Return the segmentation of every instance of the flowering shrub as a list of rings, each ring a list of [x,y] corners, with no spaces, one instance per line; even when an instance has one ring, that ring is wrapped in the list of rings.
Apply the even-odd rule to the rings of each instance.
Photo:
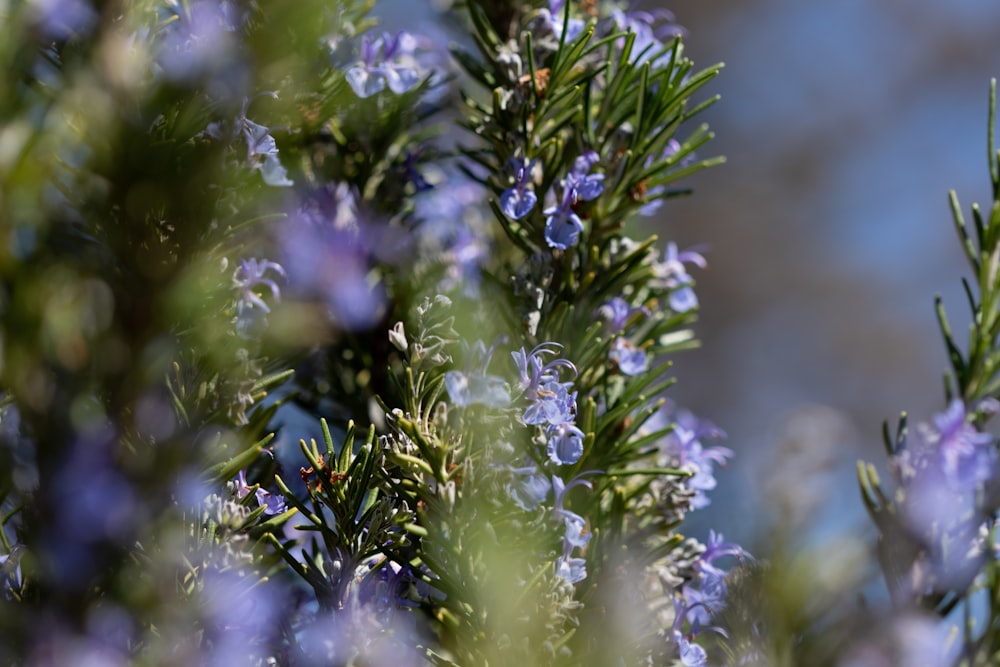
[[[863,643],[826,654],[814,648],[835,623],[769,597],[774,568],[712,530],[704,542],[693,537],[688,516],[711,503],[716,471],[733,457],[721,429],[668,401],[671,358],[694,345],[697,272],[708,268],[703,252],[638,234],[631,223],[685,192],[679,181],[722,160],[700,156],[712,135],[698,116],[717,99],[703,92],[721,66],[699,69],[684,55],[684,31],[667,11],[639,11],[618,2],[470,0],[458,11],[451,54],[436,37],[376,31],[370,3],[255,0],[145,0],[120,4],[67,1],[13,3],[0,30],[0,55],[10,74],[0,87],[0,519],[0,660],[5,664],[499,665],[504,664],[883,664],[883,647]],[[889,654],[944,627],[929,620],[968,606],[974,589],[997,601],[993,548],[996,442],[982,427],[995,408],[1000,203],[986,220],[976,208],[974,241],[955,214],[980,290],[968,358],[962,356],[940,314],[953,363],[948,409],[915,435],[887,439],[896,493],[882,492],[874,466],[861,467],[865,500],[883,534],[883,563],[899,614],[889,615]],[[988,622],[955,641],[963,660],[985,665],[1000,648]],[[994,198],[1000,202],[1000,165],[992,163]]]

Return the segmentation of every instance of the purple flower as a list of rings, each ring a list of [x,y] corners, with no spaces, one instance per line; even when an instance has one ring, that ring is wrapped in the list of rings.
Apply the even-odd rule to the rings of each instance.
[[[564,549],[571,548],[583,548],[588,544],[592,536],[590,533],[585,533],[586,523],[584,519],[579,515],[570,511],[562,510],[561,513],[564,520],[565,529],[564,538]]]
[[[402,242],[392,236],[392,230],[370,221],[362,223],[355,192],[345,184],[330,184],[304,194],[299,205],[279,227],[278,241],[282,250],[282,263],[288,270],[288,287],[306,299],[316,300],[325,305],[331,318],[344,329],[355,330],[370,328],[381,317],[386,299],[383,284],[370,282],[371,266],[374,259],[394,260],[401,251]]]
[[[669,300],[671,309],[679,313],[686,312],[696,307],[698,303],[695,293],[691,287],[693,280],[686,270],[684,264],[689,263],[704,269],[708,264],[700,253],[690,250],[678,252],[676,244],[669,242],[666,249],[663,262],[655,262],[652,267],[655,280],[650,283],[654,286],[670,290]]]
[[[361,61],[347,71],[346,78],[353,91],[361,98],[367,98],[383,90],[387,85],[393,93],[401,94],[413,88],[420,80],[413,57],[412,37],[404,31],[400,31],[394,37],[385,32],[382,37],[373,39],[367,35],[363,38],[362,45]]]
[[[734,455],[732,451],[724,447],[706,447],[701,443],[701,438],[725,438],[725,433],[707,421],[697,419],[689,413],[682,412],[677,415],[674,430],[665,440],[664,447],[669,463],[692,473],[685,484],[696,493],[690,501],[693,509],[703,508],[711,504],[706,492],[714,489],[717,483],[713,475],[714,464],[723,465]]]
[[[490,256],[489,230],[482,204],[484,197],[484,188],[461,173],[444,173],[432,188],[415,197],[416,215],[420,222],[416,230],[420,258],[443,264],[444,276],[438,288],[445,293],[460,287],[464,295],[476,298],[481,280],[481,266],[484,259]]]
[[[571,423],[575,418],[577,392],[568,392],[573,383],[550,380],[542,384],[536,391],[533,404],[526,409],[521,418],[526,425],[540,425],[544,424],[557,425]]]
[[[586,564],[586,560],[578,557],[572,557],[564,555],[557,560],[556,565],[556,575],[571,584],[577,583],[583,580],[587,577]]]
[[[52,39],[67,39],[75,34],[88,34],[97,23],[98,14],[87,0],[36,0],[28,5],[32,8],[33,19],[47,36]]]
[[[693,564],[697,574],[695,580],[685,583],[682,587],[682,593],[686,606],[686,617],[694,627],[707,626],[714,615],[725,607],[728,590],[725,580],[726,572],[714,565],[714,561],[727,556],[732,556],[742,560],[750,557],[739,545],[724,542],[722,535],[711,530],[709,540],[704,551]]]
[[[262,126],[244,117],[242,119],[243,133],[247,143],[247,160],[252,169],[260,169],[264,182],[269,185],[279,187],[287,187],[295,184],[287,177],[287,172],[277,157],[278,151],[275,139],[269,133],[269,128]]]
[[[900,511],[905,527],[924,548],[923,556],[915,562],[911,571],[910,593],[922,594],[928,590],[967,586],[985,558],[980,531],[987,519],[980,497],[982,486],[996,475],[997,458],[993,436],[978,431],[967,421],[965,404],[956,398],[945,412],[934,416],[931,424],[921,424],[903,449],[892,458],[890,465],[898,480],[903,494]]]
[[[487,349],[481,340],[474,345],[466,348],[466,371],[451,370],[445,373],[445,386],[453,403],[461,407],[479,403],[490,407],[503,408],[509,406],[511,400],[509,392],[503,379],[497,376],[488,375],[486,371],[490,363],[495,345]]]
[[[577,427],[569,422],[548,427],[547,455],[552,462],[558,465],[572,465],[578,462],[583,454],[583,445],[584,433]]]
[[[573,167],[565,180],[565,187],[572,195],[573,204],[579,201],[590,201],[598,197],[603,191],[604,174],[589,174],[590,170],[599,162],[599,156],[596,151],[588,150],[575,159]]]
[[[284,278],[288,276],[280,264],[264,259],[250,259],[241,259],[233,278],[234,285],[239,292],[240,297],[237,303],[237,311],[239,315],[243,315],[245,311],[257,307],[265,313],[270,313],[270,309],[261,296],[257,293],[256,289],[263,286],[268,289],[276,302],[280,302],[280,289],[273,278],[267,276],[269,270]]]
[[[669,63],[669,53],[662,53],[665,48],[664,40],[683,35],[685,31],[675,23],[673,14],[664,9],[649,11],[636,10],[628,12],[615,8],[610,12],[618,30],[635,33],[635,37],[630,55],[630,62],[637,65],[644,63],[656,56],[656,60],[651,64],[655,67],[661,67]],[[618,43],[624,46],[624,38]]]
[[[521,158],[521,160],[511,159],[509,163],[514,175],[515,182],[513,186],[505,190],[501,195],[501,208],[506,215],[514,219],[519,219],[527,215],[537,203],[537,196],[533,190],[529,188],[532,176],[531,172],[538,160],[529,160]]]
[[[265,490],[258,485],[250,486],[247,482],[245,469],[239,472],[236,481],[236,492],[238,498],[244,498],[253,489],[259,506],[265,507],[264,514],[269,515],[275,515],[284,513],[287,508],[283,497],[271,493]]]
[[[956,398],[950,404],[946,412],[933,416],[933,427],[924,426],[923,434],[928,446],[935,447],[939,453],[942,469],[951,484],[957,487],[965,487],[990,480],[996,474],[997,455],[992,434],[978,432],[967,420],[964,402]]]
[[[477,403],[496,408],[507,407],[510,403],[510,395],[502,378],[496,376],[486,375],[468,374],[458,371],[448,371],[445,375],[445,386],[452,401],[456,406],[463,407]]]
[[[212,138],[231,142],[241,135],[245,140],[247,148],[247,165],[254,170],[260,169],[265,184],[278,187],[287,187],[294,184],[287,176],[287,172],[279,160],[277,144],[268,127],[259,124],[246,117],[248,108],[253,99],[262,96],[278,97],[274,92],[264,92],[252,98],[245,98],[241,112],[234,123],[224,122],[213,122],[206,128],[205,133]]]
[[[219,3],[214,0],[194,0],[186,3],[174,3],[172,20],[164,21],[156,41],[155,60],[157,74],[173,81],[190,82],[201,77],[209,77],[208,87],[214,98],[244,94],[250,78],[246,65],[239,57],[236,30],[228,3]],[[143,42],[150,40],[139,33],[136,37]]]
[[[558,370],[560,366],[570,369],[575,375],[577,371],[574,365],[570,361],[563,359],[556,359],[546,364],[542,359],[543,355],[559,353],[554,349],[563,347],[555,342],[545,342],[536,346],[530,353],[526,353],[523,347],[519,350],[511,353],[516,366],[519,372],[521,385],[529,399],[534,399],[538,388],[543,383],[559,380]]]
[[[674,640],[678,648],[678,655],[684,667],[706,667],[707,663],[707,654],[704,648],[699,645],[692,642],[677,630],[674,630]]]
[[[535,465],[522,468],[513,468],[509,470],[516,476],[514,480],[506,485],[505,489],[510,497],[518,506],[527,511],[531,511],[537,508],[547,497],[552,488],[552,484],[546,475],[540,473]]]
[[[565,0],[549,0],[549,7],[538,10],[542,23],[543,29],[551,33],[558,39],[563,39],[565,31],[565,41],[570,42],[576,39],[583,31],[585,24],[583,20],[571,17],[565,25],[563,21],[564,16],[563,11]]]
[[[617,364],[618,368],[624,375],[633,376],[642,374],[648,370],[648,358],[645,351],[637,348],[623,337],[618,337],[613,341],[609,355],[609,359]]]
[[[545,236],[547,244],[553,248],[564,250],[577,244],[580,232],[584,229],[583,224],[578,215],[572,209],[579,201],[591,201],[603,192],[603,174],[592,174],[588,173],[599,160],[598,154],[593,150],[587,151],[576,159],[570,172],[562,182],[562,194],[558,205],[549,207],[542,212],[546,217]]]
[[[542,212],[547,216],[544,236],[549,247],[564,250],[574,246],[578,243],[579,236],[584,228],[581,220],[575,213],[568,209],[561,207],[549,207]]]
[[[649,310],[644,307],[632,308],[626,300],[620,297],[614,297],[599,308],[596,314],[606,320],[614,332],[619,332],[623,331],[628,319],[635,313],[640,312],[649,315]]]

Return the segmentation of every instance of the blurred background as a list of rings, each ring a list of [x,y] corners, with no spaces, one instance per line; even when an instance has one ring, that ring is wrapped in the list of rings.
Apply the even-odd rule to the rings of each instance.
[[[710,246],[709,269],[696,277],[702,305],[701,349],[677,359],[676,400],[724,427],[737,456],[702,520],[749,545],[764,539],[776,523],[801,522],[800,540],[814,543],[875,540],[854,482],[857,458],[884,463],[880,424],[905,410],[918,422],[945,407],[942,378],[947,361],[933,311],[933,295],[941,294],[958,340],[970,321],[960,278],[969,274],[952,226],[946,193],[955,188],[968,218],[971,202],[990,202],[986,139],[989,78],[1000,76],[1000,3],[990,0],[756,0],[678,0],[671,8],[689,32],[688,52],[696,63],[723,60],[727,66],[713,87],[723,98],[706,116],[718,136],[711,149],[728,157],[728,164],[690,179],[696,194],[666,206],[658,232],[684,246],[704,242]],[[757,510],[732,512],[747,502]]]
[[[640,3],[644,8],[667,7],[688,30],[686,51],[696,64],[727,63],[709,91],[723,99],[703,116],[718,134],[702,156],[726,155],[728,163],[689,179],[695,195],[667,202],[650,229],[682,247],[705,243],[710,269],[695,274],[703,314],[696,329],[704,347],[678,357],[672,399],[727,431],[736,458],[720,477],[712,506],[690,518],[764,553],[777,532],[802,545],[870,546],[875,538],[857,492],[855,466],[859,457],[884,465],[880,425],[905,410],[918,422],[945,407],[941,378],[947,362],[933,312],[933,296],[940,292],[957,333],[969,323],[960,278],[968,274],[952,226],[946,193],[955,188],[967,215],[972,201],[989,202],[986,142],[988,79],[1000,75],[1000,1],[982,0],[677,0]],[[386,29],[416,29],[413,0],[389,0],[376,6]],[[431,3],[422,0],[419,15],[433,28]]]

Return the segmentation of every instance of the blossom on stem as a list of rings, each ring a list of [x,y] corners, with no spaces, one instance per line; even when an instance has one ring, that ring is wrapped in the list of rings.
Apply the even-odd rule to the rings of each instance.
[[[500,199],[501,208],[506,215],[513,219],[519,219],[527,215],[533,208],[537,202],[537,194],[529,187],[531,183],[532,171],[538,160],[531,160],[524,159],[510,159],[509,164],[514,176],[514,185],[503,192]]]
[[[647,308],[643,307],[632,308],[627,301],[621,297],[615,296],[598,309],[595,315],[602,318],[607,321],[612,331],[617,333],[623,331],[628,320],[632,315],[638,312],[642,312],[648,316],[650,312]]]
[[[725,433],[706,420],[701,420],[686,412],[682,412],[677,415],[674,430],[665,440],[663,449],[667,459],[666,463],[691,472],[692,476],[686,480],[686,485],[695,493],[690,502],[692,509],[704,508],[710,504],[706,492],[714,489],[717,483],[714,477],[714,465],[724,465],[733,455],[732,451],[724,447],[705,447],[700,440],[704,438],[725,438]]]
[[[701,253],[691,250],[679,252],[675,243],[671,242],[667,244],[663,262],[654,262],[652,267],[655,280],[650,283],[654,286],[670,290],[669,303],[672,310],[679,313],[687,312],[698,305],[697,298],[692,288],[693,278],[686,272],[685,263],[689,263],[704,269],[708,265]]]
[[[566,178],[562,180],[562,193],[558,205],[549,207],[542,212],[546,215],[545,237],[547,244],[553,248],[564,250],[577,244],[580,234],[583,230],[583,223],[573,209],[578,202],[594,200],[603,192],[603,174],[589,174],[590,171],[599,160],[598,154],[591,149],[578,157]]]
[[[482,341],[478,341],[470,348],[466,346],[466,367],[464,371],[453,370],[445,373],[445,386],[452,401],[456,405],[462,407],[478,403],[491,407],[501,408],[509,406],[511,400],[509,392],[503,378],[485,373],[491,360],[495,345],[487,349]]]
[[[526,409],[521,418],[526,425],[558,425],[571,423],[575,418],[577,392],[570,392],[573,383],[549,380],[536,390],[533,404]]]
[[[591,538],[591,534],[583,532],[587,522],[579,515],[564,508],[565,496],[568,490],[576,486],[585,486],[592,489],[591,483],[578,476],[567,483],[557,476],[552,476],[552,484],[555,495],[555,500],[553,513],[556,518],[563,520],[565,529],[563,540],[563,548],[561,556],[556,560],[556,574],[571,584],[575,584],[587,577],[585,558],[571,556],[574,549],[585,547]]]
[[[967,419],[965,404],[959,399],[954,399],[945,412],[933,416],[931,424],[920,424],[915,435],[889,462],[900,484],[902,495],[900,513],[906,529],[922,548],[922,554],[913,564],[910,574],[910,593],[923,594],[929,590],[968,586],[986,556],[980,532],[988,519],[982,496],[983,487],[997,475],[997,457],[993,435],[979,432]]]
[[[548,427],[547,455],[552,462],[558,465],[571,465],[577,463],[583,455],[583,445],[584,433],[577,427],[571,423],[562,423]]]
[[[510,472],[516,476],[514,480],[506,485],[505,489],[510,497],[518,506],[527,511],[531,511],[537,508],[547,497],[553,487],[547,476],[539,472],[537,466],[531,465],[520,468],[511,468]]]
[[[568,22],[564,22],[564,10],[565,0],[549,0],[548,7],[539,10],[539,18],[541,19],[543,28],[559,39],[564,39],[568,42],[575,40],[583,31],[585,24],[582,19],[570,17]]]
[[[367,35],[362,39],[361,60],[347,71],[346,76],[348,83],[358,97],[367,98],[381,91],[387,86],[393,93],[401,94],[413,88],[420,80],[413,57],[412,36],[401,30],[394,37],[385,32],[382,36],[373,39]]]
[[[750,557],[740,545],[725,542],[721,534],[711,531],[705,550],[694,563],[696,577],[682,586],[681,592],[686,605],[686,617],[696,627],[703,627],[708,625],[715,614],[726,606],[728,591],[725,579],[727,572],[714,565],[714,561],[727,556],[732,556],[742,560]]]
[[[236,492],[238,498],[244,498],[255,487],[254,493],[259,506],[265,507],[264,514],[271,515],[283,514],[287,508],[283,497],[271,493],[257,485],[252,486],[247,483],[246,474],[246,470],[244,469],[238,472],[236,483]]]
[[[262,297],[257,293],[256,289],[262,286],[269,290],[275,302],[280,302],[280,289],[274,279],[268,276],[268,270],[286,279],[287,274],[281,265],[271,260],[251,258],[241,259],[233,277],[234,286],[238,291],[240,296],[237,305],[237,315],[243,315],[245,311],[256,307],[265,313],[270,313],[270,309]]]
[[[618,368],[624,375],[633,376],[642,374],[648,370],[648,357],[645,351],[636,347],[623,337],[619,336],[613,341],[609,354],[609,359],[617,364]]]

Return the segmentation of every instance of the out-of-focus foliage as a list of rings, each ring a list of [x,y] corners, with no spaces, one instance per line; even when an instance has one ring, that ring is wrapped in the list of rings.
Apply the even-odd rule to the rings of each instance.
[[[684,193],[682,179],[721,160],[700,156],[712,134],[696,117],[717,100],[703,92],[722,66],[699,69],[684,55],[684,31],[667,11],[643,11],[614,2],[474,0],[456,8],[459,45],[446,52],[439,38],[377,31],[371,3],[255,0],[156,0],[116,3],[34,0],[0,4],[0,58],[7,73],[0,95],[0,659],[11,664],[501,665],[506,664],[790,664],[804,655],[824,665],[846,654],[828,625],[846,609],[830,586],[810,598],[808,558],[760,562],[713,531],[703,543],[689,535],[687,516],[710,503],[717,468],[732,458],[721,429],[668,401],[670,359],[697,344],[692,328],[699,306],[693,274],[708,267],[703,251],[631,235],[629,223]],[[993,236],[976,211],[976,244],[962,236],[980,280],[979,320],[967,361],[953,349],[954,381],[968,403],[993,391]],[[925,439],[954,444],[943,469],[979,491],[963,509],[979,512],[994,468],[994,444],[956,403]],[[892,505],[867,481],[875,515]],[[924,545],[929,566],[952,555]],[[923,581],[945,606],[938,579]]]

